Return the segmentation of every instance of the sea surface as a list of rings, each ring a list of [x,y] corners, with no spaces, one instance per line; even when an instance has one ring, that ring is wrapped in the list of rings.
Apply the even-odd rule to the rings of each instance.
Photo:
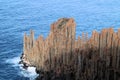
[[[88,32],[90,36],[92,31],[92,30],[96,30],[100,32],[102,28],[107,28],[112,27],[116,30],[115,31],[119,28],[120,28],[120,0],[0,0],[0,80],[34,80],[37,75],[35,72],[35,68],[31,67],[28,68],[28,70],[24,70],[18,63],[21,59],[19,58],[23,51],[23,36],[26,31],[27,35],[32,28],[35,32],[35,37],[37,38],[41,33],[46,38],[48,34],[50,29],[50,24],[60,18],[65,17],[73,17],[75,20],[77,25],[76,28],[76,36],[81,35],[82,32]]]

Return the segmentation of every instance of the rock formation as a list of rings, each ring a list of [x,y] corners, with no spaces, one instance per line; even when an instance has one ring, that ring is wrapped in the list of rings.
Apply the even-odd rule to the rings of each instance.
[[[76,36],[75,31],[76,24],[72,18],[62,18],[52,24],[51,25],[51,29],[49,34],[47,38],[42,37],[44,36],[39,36],[35,41],[34,37],[34,33],[31,29],[30,34],[31,35],[24,35],[24,45],[22,58],[22,62],[26,64],[28,66],[34,66],[37,68],[37,72],[39,73],[41,77],[40,76],[39,80],[43,80],[40,78],[44,78],[46,80],[118,80],[120,79],[119,74],[120,76],[120,29],[116,32],[111,28],[107,29],[103,29],[99,34],[97,31],[93,31],[92,36],[89,38],[87,33],[82,33],[82,37],[79,36],[76,40]]]

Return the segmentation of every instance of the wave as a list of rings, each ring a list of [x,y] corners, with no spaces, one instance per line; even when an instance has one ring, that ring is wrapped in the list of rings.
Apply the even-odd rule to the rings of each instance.
[[[38,75],[35,71],[36,68],[34,67],[28,67],[27,70],[23,68],[22,69],[21,74],[25,76],[23,77],[29,77],[30,79],[31,80],[35,80],[35,79]]]
[[[18,69],[19,73],[18,71],[19,75],[26,77],[29,77],[30,80],[35,80],[35,79],[38,75],[35,70],[37,69],[34,67],[29,67],[26,69],[23,68],[23,64],[19,64],[20,58],[21,57],[15,57],[11,59],[7,59],[5,62],[12,65],[14,67],[19,67],[19,71]]]
[[[11,59],[7,59],[5,62],[9,64],[12,64],[12,66],[22,66],[19,64],[20,58],[21,57],[15,57]]]

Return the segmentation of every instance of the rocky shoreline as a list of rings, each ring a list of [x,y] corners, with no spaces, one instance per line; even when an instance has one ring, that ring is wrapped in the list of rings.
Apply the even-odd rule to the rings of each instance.
[[[36,67],[36,69],[36,73],[39,74],[37,78],[34,80],[75,80],[74,77],[75,79],[75,74],[72,72],[74,72],[71,67],[67,67],[66,65],[66,67],[68,71],[68,73],[66,74],[62,72],[61,73],[61,69],[48,71],[39,70],[38,71]],[[21,62],[20,60],[19,64],[23,64],[23,66],[22,67],[27,70],[28,67],[34,67],[36,66],[29,65],[31,64],[26,63],[27,61],[24,62],[24,59],[23,61],[21,56]]]
[[[36,67],[36,73],[40,74],[39,75],[36,79],[37,80],[120,80],[120,28],[116,33],[112,28],[104,29],[100,32],[94,31],[92,32],[92,36],[89,38],[87,33],[82,33],[82,34],[81,38],[80,35],[76,40],[76,24],[73,18],[62,18],[50,25],[52,26],[51,27],[50,32],[47,38],[42,37],[44,36],[39,36],[35,41],[34,36],[34,32],[31,30],[29,35],[24,34],[23,53],[21,57],[21,62],[24,66],[23,67],[27,69],[27,67],[31,66]]]
[[[37,70],[37,67],[36,69],[36,73],[39,74],[38,77],[37,76],[35,80],[74,80],[73,78],[76,77],[74,75],[73,73],[69,73],[65,75],[66,74],[64,74],[60,71],[57,70],[56,72],[55,70],[53,71],[54,70],[49,71]],[[21,62],[20,60],[19,64],[23,64],[23,66],[22,67],[27,70],[28,67],[36,67],[34,66],[30,65],[29,62],[24,60],[24,54],[22,54],[21,58],[20,56]],[[66,76],[69,76],[68,79],[66,79]],[[73,77],[73,76],[74,76],[74,77]]]
[[[23,52],[20,58],[21,61],[19,61],[19,64],[23,64],[22,68],[23,67],[25,69],[27,69],[29,66],[27,62],[25,61],[24,60],[24,55]]]

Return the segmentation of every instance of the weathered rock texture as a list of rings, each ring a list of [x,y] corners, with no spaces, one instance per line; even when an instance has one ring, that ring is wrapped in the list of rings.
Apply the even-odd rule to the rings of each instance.
[[[39,36],[35,41],[34,37],[34,33],[31,29],[30,34],[28,37],[25,33],[24,38],[24,48],[23,52],[22,61],[28,65],[35,66],[39,72],[39,74],[42,70],[44,72],[40,74],[42,75],[43,74],[42,78],[44,77],[45,80],[92,80],[118,80],[120,79],[119,75],[120,77],[120,29],[116,32],[111,28],[107,29],[103,29],[99,34],[97,31],[93,31],[92,35],[89,39],[87,33],[82,33],[82,37],[78,37],[78,39],[75,39],[75,30],[76,24],[72,18],[64,18],[60,19],[51,25],[51,29],[49,34],[47,38],[45,39],[41,36]],[[49,73],[50,71],[50,75]]]

